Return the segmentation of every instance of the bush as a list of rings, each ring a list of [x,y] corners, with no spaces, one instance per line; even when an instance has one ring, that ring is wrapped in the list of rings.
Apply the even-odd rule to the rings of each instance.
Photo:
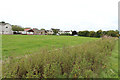
[[[63,34],[59,34],[62,35],[72,35],[69,33],[61,33]]]
[[[117,29],[116,31],[112,30],[106,31],[98,30],[97,32],[93,31],[79,31],[78,34],[79,36],[92,37],[102,37],[104,35],[115,37],[119,37],[119,31]]]
[[[89,42],[85,44],[77,46],[71,47],[64,47],[61,49],[56,50],[52,51],[49,51],[45,49],[40,52],[34,54],[23,56],[25,57],[18,58],[14,58],[4,61],[3,64],[2,69],[3,67],[3,78],[98,78],[102,71],[106,70],[107,64],[108,64],[109,56],[110,56],[115,44],[115,38],[107,37],[105,37],[101,39],[93,42]]]

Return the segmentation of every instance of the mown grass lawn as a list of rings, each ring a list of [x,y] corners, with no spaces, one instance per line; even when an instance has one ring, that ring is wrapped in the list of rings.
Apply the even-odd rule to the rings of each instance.
[[[46,49],[60,48],[64,46],[73,46],[85,43],[89,41],[97,40],[100,38],[91,38],[87,37],[73,36],[60,36],[44,35],[2,35],[2,53],[3,59],[5,58],[9,58],[7,57],[11,56],[13,57],[20,56],[27,54],[36,53],[34,52],[42,51],[39,49],[48,48]]]

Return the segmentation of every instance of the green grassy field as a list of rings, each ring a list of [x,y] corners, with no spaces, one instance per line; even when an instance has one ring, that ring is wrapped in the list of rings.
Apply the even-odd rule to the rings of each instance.
[[[2,38],[2,53],[3,59],[6,58],[10,56],[19,56],[27,54],[32,54],[30,53],[41,51],[39,50],[46,47],[47,49],[60,48],[64,46],[72,46],[82,44],[87,42],[90,41],[100,39],[98,38],[91,38],[87,37],[71,36],[56,36],[40,35],[3,35]]]
[[[3,35],[2,39],[2,51],[3,59],[7,59],[8,57],[8,60],[4,60],[3,65],[3,77],[6,78],[54,78],[103,78],[118,78],[118,42],[116,38],[102,38],[104,39],[96,38],[85,37],[73,36],[57,36],[39,35]],[[20,58],[15,58],[20,56],[24,56]],[[13,58],[9,57],[12,56]]]

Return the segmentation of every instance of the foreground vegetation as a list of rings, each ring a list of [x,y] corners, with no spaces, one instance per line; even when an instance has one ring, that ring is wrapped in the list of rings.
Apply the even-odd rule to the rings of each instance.
[[[46,47],[47,49],[52,50],[54,49],[52,48],[60,48],[64,46],[73,46],[86,43],[86,42],[96,40],[100,38],[93,38],[85,37],[69,36],[56,36],[50,35],[52,36],[48,35],[50,36],[46,35],[2,35],[2,53],[3,59],[10,57],[15,57],[22,56],[28,54],[32,54],[36,52],[40,52],[41,50],[42,49]]]
[[[23,57],[19,58],[9,58],[9,60],[4,61],[3,64],[3,78],[42,78],[92,78],[107,77],[109,70],[108,66],[109,67],[113,51],[114,51],[114,47],[116,42],[115,38],[104,38],[102,39],[101,39],[90,42],[85,43],[81,45],[79,45],[72,47],[70,46],[64,47],[61,49],[50,51],[46,48],[45,48],[39,52],[35,52],[34,54],[29,54]],[[103,76],[100,74],[104,73],[107,76]],[[111,77],[116,76],[113,74],[111,74]]]

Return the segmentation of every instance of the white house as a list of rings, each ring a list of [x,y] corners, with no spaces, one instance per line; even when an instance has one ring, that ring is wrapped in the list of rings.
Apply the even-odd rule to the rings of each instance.
[[[22,30],[22,34],[25,35],[33,35],[34,33],[34,31],[32,29],[28,28],[26,28],[26,30],[25,28],[23,32]]]
[[[64,34],[65,32],[61,30],[57,32],[59,33],[57,34]]]
[[[65,33],[72,34],[72,31],[64,31]]]
[[[53,30],[46,30],[47,32],[47,34],[52,34],[50,35],[54,34]]]
[[[1,22],[0,23],[0,34],[13,34],[12,27],[9,23]]]

